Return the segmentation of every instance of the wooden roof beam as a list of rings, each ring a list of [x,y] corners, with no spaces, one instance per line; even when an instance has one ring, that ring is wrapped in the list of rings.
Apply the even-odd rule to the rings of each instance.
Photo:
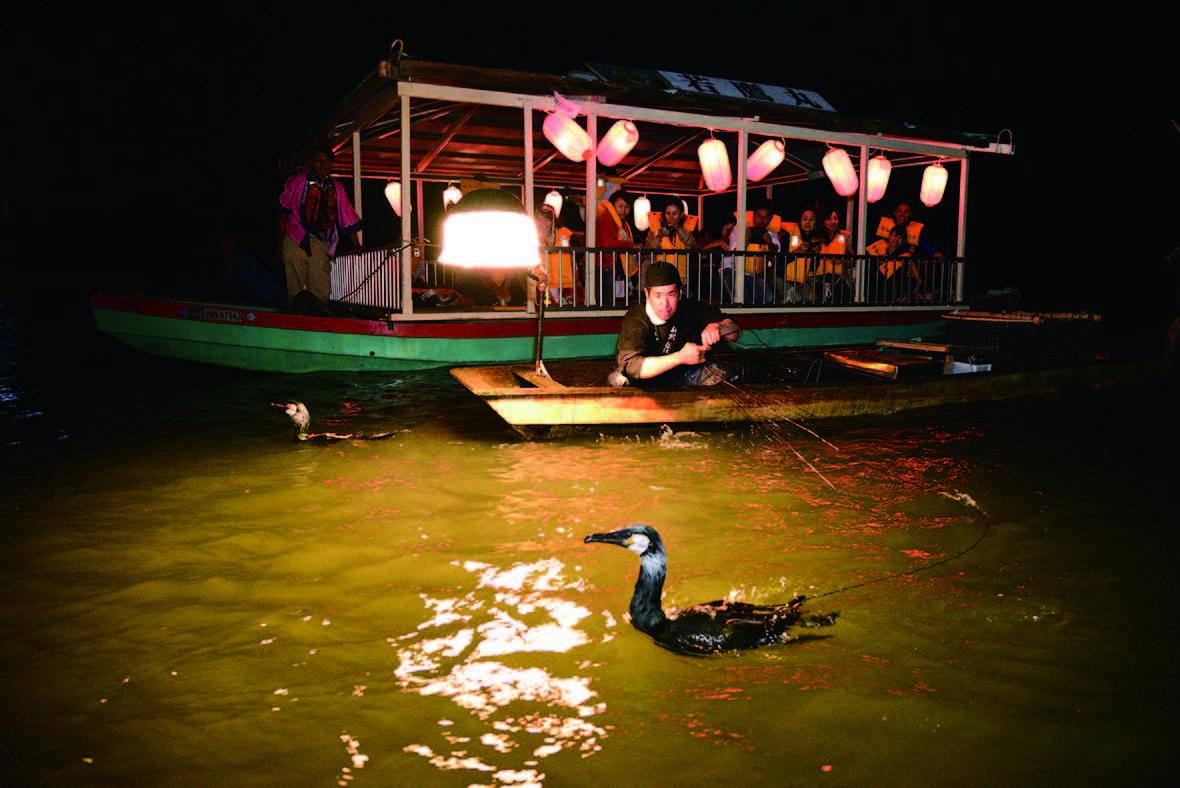
[[[478,108],[478,105],[469,105],[465,111],[444,131],[442,137],[430,151],[423,157],[415,168],[415,173],[423,173],[429,165],[446,147],[458,132],[470,119]]]
[[[636,177],[650,167],[660,162],[686,145],[703,136],[704,131],[694,131],[694,132],[667,146],[620,175],[623,181]]]

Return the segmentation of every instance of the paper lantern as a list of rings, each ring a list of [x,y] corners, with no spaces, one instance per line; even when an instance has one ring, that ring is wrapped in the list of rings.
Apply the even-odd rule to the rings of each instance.
[[[552,190],[544,197],[543,205],[549,205],[553,210],[555,218],[561,216],[561,210],[563,203],[563,199],[560,193],[556,190]]]
[[[402,214],[402,195],[400,182],[395,181],[391,181],[387,183],[384,191],[386,198],[395,214],[400,217]]]
[[[459,202],[463,195],[462,191],[458,187],[453,184],[449,184],[447,188],[443,193],[442,197],[444,205],[444,209]]]
[[[840,148],[831,148],[823,158],[822,162],[825,171],[837,193],[841,196],[848,197],[856,193],[859,185],[858,177],[847,152]]]
[[[890,161],[882,155],[878,155],[870,160],[868,164],[867,184],[867,192],[866,196],[869,203],[874,203],[882,198],[887,188],[892,166]]]
[[[645,195],[635,200],[632,211],[635,218],[635,225],[641,231],[646,231],[649,227],[649,216],[651,209],[651,204],[649,199]]]
[[[702,143],[698,148],[698,156],[704,179],[711,192],[720,192],[729,188],[732,183],[732,175],[726,147],[722,141],[715,139],[711,139]]]
[[[443,246],[439,256],[439,262],[470,267],[503,268],[535,266],[540,262],[536,224],[526,213],[520,201],[510,193],[499,189],[480,189],[467,194],[448,214],[443,224]]]
[[[552,145],[568,159],[575,162],[582,162],[588,160],[593,152],[588,134],[570,117],[559,112],[553,112],[548,115],[543,124],[543,131],[544,135]]]
[[[638,141],[639,135],[635,124],[627,120],[618,120],[600,141],[597,150],[598,160],[605,166],[613,166],[619,163],[634,147]]]
[[[948,178],[947,170],[937,162],[924,169],[920,193],[920,200],[928,208],[937,205],[942,199]]]
[[[749,157],[747,163],[747,177],[750,182],[758,182],[779,166],[785,158],[785,144],[780,140],[766,140]]]

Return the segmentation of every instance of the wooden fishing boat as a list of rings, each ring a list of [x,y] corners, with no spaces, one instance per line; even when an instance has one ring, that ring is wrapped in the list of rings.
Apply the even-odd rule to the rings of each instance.
[[[688,252],[679,259],[691,294],[740,316],[754,346],[789,347],[866,343],[878,337],[933,339],[945,331],[942,314],[963,306],[968,159],[979,154],[1012,154],[1012,146],[986,134],[946,131],[841,114],[814,92],[664,71],[648,71],[596,65],[561,76],[459,66],[401,58],[400,52],[379,64],[291,155],[287,173],[301,166],[312,148],[326,139],[336,152],[334,175],[352,184],[352,199],[365,221],[365,248],[336,257],[332,272],[332,317],[290,313],[248,305],[109,294],[92,297],[97,328],[143,351],[215,364],[270,371],[381,370],[525,361],[533,356],[535,293],[517,304],[489,304],[437,294],[462,293],[469,276],[437,261],[442,218],[444,189],[498,187],[514,193],[530,215],[550,190],[565,193],[567,217],[584,244],[543,249],[561,257],[544,335],[547,359],[608,357],[621,316],[640,292],[641,281],[621,287],[614,274],[619,254],[641,271],[655,253],[638,248],[624,253],[592,246],[599,215],[593,208],[614,186],[665,201],[678,200],[716,237],[725,222],[736,221],[735,237],[745,237],[748,191],[790,198],[790,187],[825,177],[822,161],[831,147],[846,151],[864,183],[871,153],[888,153],[894,170],[935,165],[952,173],[948,194],[958,188],[958,224],[943,257],[911,261],[922,287],[917,292],[873,285],[877,264],[865,247],[881,230],[870,218],[864,188],[842,205],[848,253],[803,258],[786,253],[727,251],[717,246]],[[543,131],[559,104],[557,93],[580,103],[591,147],[598,146],[600,129],[624,119],[638,129],[638,143],[614,168],[600,168],[594,156],[573,163],[557,153]],[[733,185],[715,192],[704,184],[696,147],[713,136],[730,149]],[[747,178],[747,154],[763,139],[789,142],[787,159],[754,186]],[[778,292],[771,272],[792,266],[807,272],[796,293]],[[759,301],[726,283],[734,270],[763,278]],[[391,180],[405,187],[396,206],[386,201]],[[834,291],[823,274],[842,269],[844,279]],[[642,246],[642,232],[631,216],[636,248]],[[889,198],[916,200],[916,191]]]
[[[612,388],[604,382],[613,365],[610,361],[557,362],[549,366],[550,376],[538,374],[531,364],[452,368],[451,374],[523,436],[539,437],[555,426],[734,424],[748,422],[882,416],[943,405],[990,401],[1173,378],[1177,376],[1176,365],[1161,359],[1113,362],[1003,372],[962,370],[980,367],[954,361],[954,348],[944,344],[881,341],[877,346],[781,354],[764,354],[754,363],[764,370],[789,370],[785,380],[747,383],[671,390],[651,390],[632,387]]]

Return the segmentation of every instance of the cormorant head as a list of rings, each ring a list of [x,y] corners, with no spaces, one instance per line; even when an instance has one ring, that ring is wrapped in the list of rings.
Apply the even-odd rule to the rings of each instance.
[[[587,535],[584,539],[585,543],[599,542],[619,545],[628,549],[641,556],[650,553],[663,552],[664,548],[660,536],[656,530],[647,524],[633,524],[617,531]]]
[[[284,402],[275,402],[270,404],[276,407],[282,408],[286,414],[290,417],[296,429],[296,435],[301,438],[306,435],[307,430],[310,423],[310,418],[308,410],[302,402],[292,400]]]

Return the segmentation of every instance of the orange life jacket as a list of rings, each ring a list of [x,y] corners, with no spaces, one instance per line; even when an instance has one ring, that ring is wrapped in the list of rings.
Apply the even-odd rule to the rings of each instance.
[[[763,275],[767,264],[767,257],[760,255],[746,255],[746,274]],[[767,226],[767,230],[772,233],[778,233],[782,226],[781,216],[774,214]],[[757,243],[751,243],[744,248],[748,252],[764,252],[771,251],[771,245]],[[754,217],[754,211],[746,211],[746,223],[747,231],[753,227]],[[735,210],[734,215],[736,220],[737,214]]]
[[[657,254],[652,256],[652,262],[661,261],[675,265],[678,269],[683,282],[688,276],[688,255],[686,251],[676,254]],[[660,248],[668,250],[687,250],[679,236],[661,236],[660,241]],[[662,222],[662,212],[651,211],[649,215],[649,232],[658,233]],[[690,233],[695,230],[697,223],[697,216],[685,215],[682,225]]]
[[[911,220],[906,227],[907,242],[910,246],[915,248],[918,246],[924,226],[922,223]],[[890,233],[895,224],[894,220],[890,217],[881,217],[877,230],[877,236],[887,241]]]
[[[633,247],[634,243],[629,224],[623,221],[614,207],[612,201],[604,200],[598,204],[597,213],[597,218],[600,223],[608,216],[614,224],[620,241],[626,241],[626,245]],[[599,256],[608,263],[613,260],[621,263],[628,277],[635,275],[638,270],[638,260],[635,254],[603,252]]]
[[[566,289],[573,288],[575,284],[575,271],[573,263],[573,250],[564,248],[560,251],[549,251],[545,253],[546,261],[546,271],[548,279],[548,286],[555,288],[560,287]],[[558,228],[555,233],[555,246],[560,247],[569,247],[572,233],[568,228]]]
[[[847,254],[848,233],[840,229],[830,242],[824,244],[821,248],[821,253],[825,255],[843,255]],[[833,275],[838,276],[842,275],[844,261],[826,257],[819,260],[815,273],[819,275]]]
[[[878,271],[887,278],[891,278],[894,274],[904,266],[908,264],[910,273],[914,278],[918,279],[917,269],[915,264],[904,259],[912,257],[912,253],[906,251],[897,258],[885,260],[878,264]],[[882,257],[888,254],[888,242],[884,240],[878,240],[866,247],[866,252],[872,256]]]

